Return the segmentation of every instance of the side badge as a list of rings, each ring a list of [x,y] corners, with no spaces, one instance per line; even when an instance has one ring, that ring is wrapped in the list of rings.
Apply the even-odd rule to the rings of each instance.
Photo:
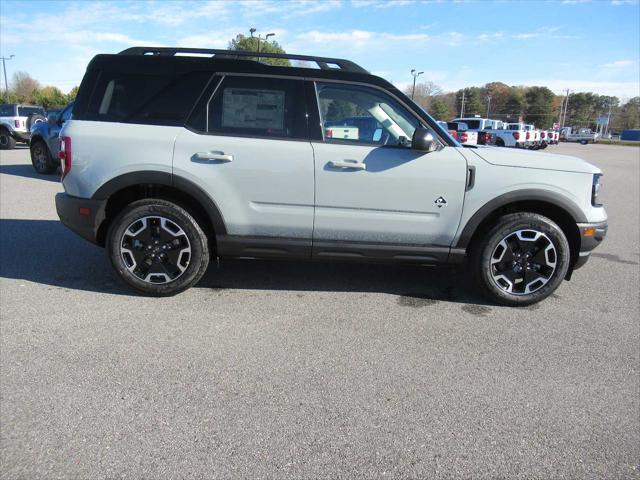
[[[440,196],[433,202],[438,206],[436,207],[441,208],[447,206],[447,201],[443,198],[445,197]]]

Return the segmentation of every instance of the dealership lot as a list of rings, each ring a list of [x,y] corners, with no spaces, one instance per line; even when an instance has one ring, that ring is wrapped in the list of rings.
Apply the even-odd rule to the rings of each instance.
[[[158,299],[134,295],[115,278],[104,251],[77,237],[58,222],[52,197],[62,188],[56,176],[38,176],[31,167],[27,148],[0,153],[0,376],[1,476],[7,478],[258,477],[412,477],[640,478],[639,321],[639,148],[618,146],[561,144],[544,152],[578,155],[600,166],[605,172],[604,200],[610,217],[610,234],[586,266],[544,303],[521,309],[491,306],[473,292],[463,271],[419,267],[230,261],[214,264],[201,284],[177,297]]]

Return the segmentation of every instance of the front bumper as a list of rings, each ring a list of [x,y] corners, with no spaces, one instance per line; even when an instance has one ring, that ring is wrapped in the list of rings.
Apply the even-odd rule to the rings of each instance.
[[[580,248],[578,257],[573,267],[574,270],[580,268],[587,262],[592,251],[599,245],[600,245],[606,236],[608,229],[608,225],[606,221],[605,222],[591,223],[581,223],[577,224],[580,232]]]
[[[98,230],[105,217],[105,209],[107,200],[97,200],[80,198],[71,196],[65,193],[58,193],[55,198],[57,214],[64,225],[74,232],[92,243],[98,243]]]

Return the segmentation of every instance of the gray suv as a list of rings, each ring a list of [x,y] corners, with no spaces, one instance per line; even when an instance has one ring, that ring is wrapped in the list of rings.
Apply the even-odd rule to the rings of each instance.
[[[585,262],[607,233],[607,216],[600,200],[602,171],[578,158],[488,147],[464,148],[448,135],[436,121],[393,85],[347,60],[296,55],[260,54],[264,57],[287,59],[289,66],[271,66],[255,60],[251,53],[220,50],[136,47],[114,55],[98,55],[90,62],[74,105],[73,115],[60,132],[64,192],[55,197],[60,220],[81,236],[104,247],[118,275],[131,287],[151,295],[173,295],[197,283],[206,271],[211,256],[438,264],[464,264],[484,293],[496,302],[514,306],[531,304],[546,297]],[[376,134],[361,125],[375,125]]]

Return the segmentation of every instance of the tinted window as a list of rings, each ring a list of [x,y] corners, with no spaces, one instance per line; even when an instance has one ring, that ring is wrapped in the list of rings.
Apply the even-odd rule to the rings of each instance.
[[[480,121],[478,120],[465,120],[465,122],[467,125],[469,129],[475,130],[480,128]]]
[[[15,105],[0,105],[0,116],[15,116]]]
[[[308,138],[303,81],[274,78],[226,76],[217,90],[214,96],[205,108],[209,112],[205,128],[210,133],[267,137],[294,138]]]
[[[376,89],[361,86],[330,83],[318,83],[317,88],[321,119],[325,141],[351,141],[355,143],[361,143],[379,145],[406,145],[413,135],[415,128],[419,125],[419,121],[405,108],[389,95]]]
[[[207,72],[195,72],[180,76],[162,75],[131,75],[107,72],[103,72],[90,102],[86,118],[91,120],[95,120],[179,126],[183,124],[187,116],[212,75]]]
[[[44,110],[40,107],[18,107],[18,116],[21,117],[27,117],[33,114],[38,114],[43,116],[45,115]]]

